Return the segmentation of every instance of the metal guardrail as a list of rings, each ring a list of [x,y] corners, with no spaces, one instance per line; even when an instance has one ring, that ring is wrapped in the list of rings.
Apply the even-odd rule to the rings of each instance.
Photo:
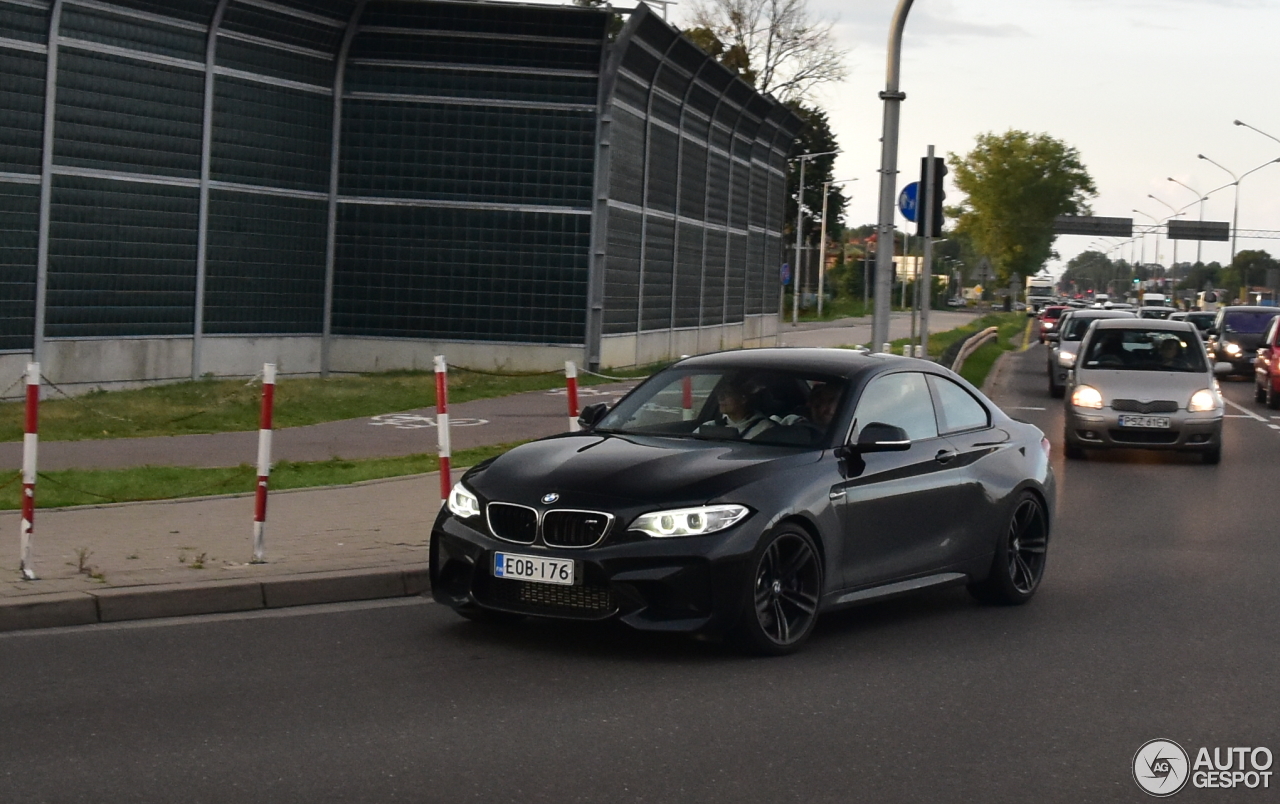
[[[952,371],[959,373],[968,357],[984,345],[998,338],[998,327],[993,326],[983,330],[966,340],[956,357],[951,366]]]

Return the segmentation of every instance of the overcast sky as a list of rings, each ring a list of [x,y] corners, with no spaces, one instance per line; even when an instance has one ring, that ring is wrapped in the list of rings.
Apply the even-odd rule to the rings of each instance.
[[[902,106],[898,187],[914,178],[929,143],[941,154],[969,152],[978,134],[1016,129],[1045,133],[1077,148],[1100,193],[1092,203],[1094,214],[1150,222],[1134,208],[1162,219],[1171,213],[1148,193],[1198,218],[1197,194],[1167,180],[1171,176],[1204,193],[1233,180],[1225,172],[1196,157],[1202,153],[1240,174],[1280,156],[1280,143],[1232,123],[1236,118],[1280,138],[1280,0],[916,0],[906,26],[900,87],[908,94]],[[877,94],[884,88],[888,28],[897,0],[809,0],[814,11],[837,20],[837,32],[848,53],[849,79],[822,92],[821,105],[828,110],[841,149],[836,179],[856,177],[846,221],[853,225],[875,221],[883,105]],[[1239,229],[1280,229],[1280,163],[1245,178],[1240,186]],[[1234,187],[1212,193],[1204,206],[1205,220],[1231,221]],[[1064,261],[1087,248],[1094,238],[1062,235],[1055,244]],[[1205,243],[1203,260],[1229,261],[1230,243]],[[1280,240],[1241,239],[1237,247],[1280,252]],[[1179,241],[1178,261],[1195,258],[1196,241]],[[1172,244],[1161,237],[1158,253],[1165,264],[1172,262]],[[681,25],[683,7],[673,6],[670,20]],[[1154,237],[1146,238],[1146,259],[1153,261]]]

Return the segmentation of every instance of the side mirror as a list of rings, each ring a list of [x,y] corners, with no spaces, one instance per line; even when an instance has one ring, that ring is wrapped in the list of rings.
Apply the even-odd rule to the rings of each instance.
[[[1212,336],[1219,334],[1215,326],[1210,326],[1205,329],[1205,334]]]
[[[585,429],[589,429],[595,426],[606,414],[608,410],[608,404],[601,402],[588,405],[582,409],[578,418],[578,422],[581,427]]]
[[[1047,342],[1060,342],[1060,334],[1056,331],[1045,332],[1044,337]]]
[[[1225,376],[1231,374],[1233,367],[1231,363],[1225,362],[1218,362],[1214,364],[1213,371],[1216,376]]]
[[[910,448],[911,442],[902,428],[878,422],[868,423],[862,430],[856,444],[856,450],[861,453],[904,451]]]

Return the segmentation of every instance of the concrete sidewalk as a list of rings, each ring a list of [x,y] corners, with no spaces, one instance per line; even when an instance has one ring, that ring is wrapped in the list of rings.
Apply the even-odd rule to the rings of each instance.
[[[438,474],[434,473],[342,486],[271,493],[266,530],[266,564],[251,564],[253,497],[241,495],[36,511],[32,561],[39,580],[19,581],[17,556],[18,512],[0,512],[0,532],[14,536],[0,566],[0,631],[7,630],[414,595],[427,590],[426,566],[429,529],[440,507]]]

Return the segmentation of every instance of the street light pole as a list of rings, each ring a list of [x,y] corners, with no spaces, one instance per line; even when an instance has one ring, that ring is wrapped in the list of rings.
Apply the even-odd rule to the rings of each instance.
[[[1232,123],[1237,126],[1242,126],[1252,130],[1279,143],[1280,143],[1280,139],[1259,129],[1236,118]]]
[[[1280,162],[1280,158],[1270,160],[1238,176],[1224,166],[1203,154],[1199,154],[1198,158],[1207,161],[1223,170],[1233,177],[1233,182],[1222,187],[1235,185],[1235,198],[1232,223],[1231,260],[1234,264],[1236,251],[1239,199],[1239,185],[1243,178],[1273,163]],[[1219,187],[1209,193],[1215,192]]]
[[[1182,215],[1182,211],[1176,209],[1171,205],[1159,198],[1149,193],[1148,198],[1155,200],[1170,209],[1172,214],[1165,220],[1167,221]],[[1169,238],[1173,243],[1172,267],[1176,268],[1177,262],[1178,239]],[[1165,272],[1162,265],[1162,273],[1166,273]],[[1166,236],[1168,237],[1167,231]]]
[[[896,191],[897,156],[900,104],[906,97],[899,87],[902,41],[905,25],[913,0],[899,0],[892,19],[888,42],[886,70],[886,88],[878,95],[884,102],[880,180],[880,194],[877,231],[876,280],[872,340],[872,347],[878,350],[888,341],[891,303],[894,238],[894,206]]]
[[[1204,203],[1208,198],[1185,183],[1168,176],[1167,180],[1175,183],[1191,191],[1197,195],[1200,207],[1199,212],[1199,221],[1203,224],[1203,207]],[[1201,263],[1201,249],[1203,240],[1197,239],[1197,263]]]
[[[798,322],[798,313],[801,292],[800,287],[801,267],[802,223],[804,201],[803,197],[804,189],[804,174],[806,162],[816,157],[834,155],[839,151],[826,152],[800,155],[789,161],[799,161],[799,184],[797,198],[796,238],[795,247],[795,264],[792,271],[793,297],[793,308],[792,323],[794,327]]]
[[[856,181],[857,178],[823,182],[823,201],[820,234],[819,259],[818,266],[818,288],[817,311],[818,318],[822,320],[825,283],[826,230],[828,211],[828,196],[830,187],[834,184],[841,184]]]

